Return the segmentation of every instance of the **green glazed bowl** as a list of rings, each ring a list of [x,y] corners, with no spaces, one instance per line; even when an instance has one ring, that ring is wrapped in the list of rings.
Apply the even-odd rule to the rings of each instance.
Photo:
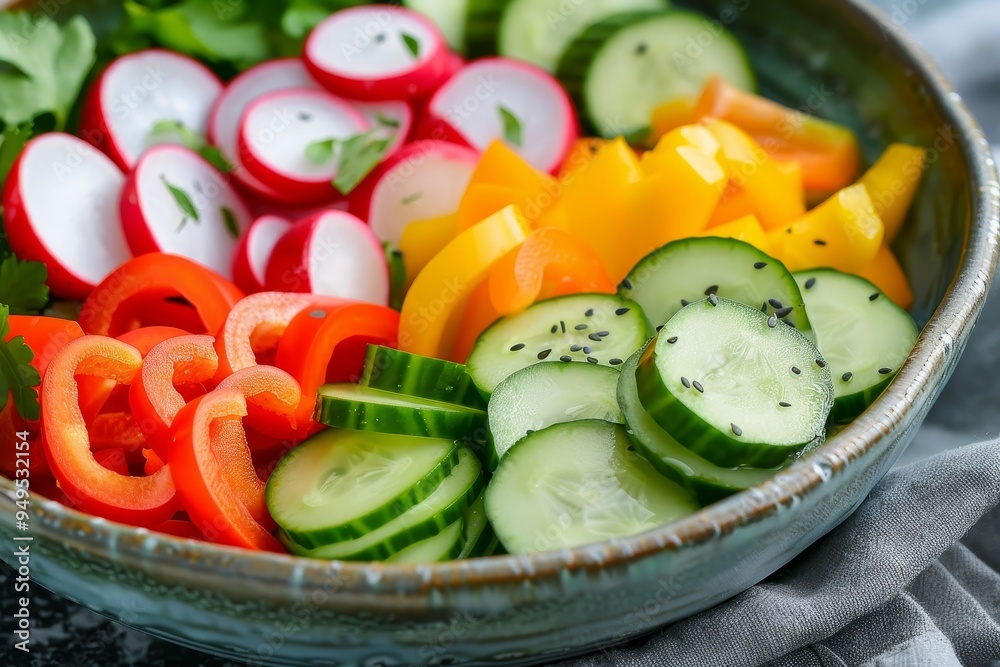
[[[713,19],[729,25],[750,47],[763,92],[782,101],[850,125],[860,133],[870,162],[888,142],[899,140],[931,148],[929,166],[911,218],[897,248],[918,295],[913,314],[924,328],[915,350],[891,387],[863,416],[814,453],[766,483],[714,505],[683,521],[625,540],[529,556],[509,556],[424,566],[391,566],[314,561],[280,555],[260,554],[178,539],[93,518],[36,497],[31,506],[31,576],[38,583],[92,609],[163,638],[223,656],[261,665],[412,665],[529,664],[571,655],[647,632],[721,602],[766,578],[853,512],[910,441],[953,370],[983,306],[996,264],[1000,191],[988,143],[960,100],[926,58],[882,16],[858,0],[706,0],[688,3],[707,14],[705,39],[712,39]],[[13,484],[0,478],[0,542],[9,545],[16,532]],[[0,552],[12,566],[11,548]]]

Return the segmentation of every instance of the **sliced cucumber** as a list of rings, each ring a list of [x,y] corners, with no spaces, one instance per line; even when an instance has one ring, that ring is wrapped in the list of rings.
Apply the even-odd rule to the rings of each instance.
[[[448,45],[455,51],[463,52],[465,43],[465,31],[469,0],[403,0],[404,6],[423,14],[432,20],[442,32]]]
[[[835,395],[833,418],[838,423],[850,422],[863,412],[888,386],[912,351],[919,331],[912,317],[867,280],[830,269],[822,269],[795,273],[814,324],[818,345],[832,372]]]
[[[621,364],[648,339],[652,329],[643,311],[635,302],[617,296],[588,294],[561,297],[537,303],[520,314],[499,320],[481,335],[468,359],[467,365],[470,376],[482,392],[490,395],[501,381],[520,369],[543,362],[583,362],[615,367]]]
[[[590,26],[567,47],[558,65],[557,74],[597,132],[605,136],[638,136],[650,126],[653,110],[662,103],[681,97],[698,94],[706,80],[713,75],[721,75],[738,88],[750,89],[754,88],[754,78],[745,51],[736,39],[718,23],[696,13],[669,10],[664,12],[632,12],[614,15]]]
[[[754,466],[767,468],[781,465],[824,438],[826,421],[833,403],[833,387],[830,369],[814,345],[795,329],[781,325],[774,315],[768,316],[744,304],[713,296],[682,309],[667,323],[637,363],[636,382],[641,403],[659,425],[691,451],[722,467]]]
[[[458,405],[479,410],[486,410],[486,404],[468,374],[465,366],[444,360],[434,359],[380,346],[369,345],[367,353],[361,384],[376,390]]]
[[[486,413],[461,406],[385,392],[349,383],[335,383],[321,387],[318,394],[317,421],[332,427],[380,433],[419,436],[434,438],[484,440],[486,436]]]
[[[383,560],[406,548],[435,535],[463,517],[463,513],[479,495],[485,485],[481,467],[475,455],[465,447],[459,447],[459,463],[433,493],[392,521],[356,539],[310,549],[289,538],[287,534],[282,535],[284,544],[296,555],[332,560]]]
[[[593,0],[579,1],[555,0],[513,0],[508,3],[500,21],[499,38],[499,51],[502,55],[527,61],[549,71],[555,71],[561,56],[570,42],[588,26],[614,14],[639,10],[663,10],[667,8],[667,0]]]
[[[463,540],[464,532],[464,520],[460,519],[443,530],[438,534],[414,544],[388,557],[384,562],[399,564],[418,564],[439,562],[455,559],[461,552],[464,544]]]
[[[483,555],[489,550],[490,546],[496,539],[495,535],[486,517],[484,496],[482,496],[467,509],[464,516],[464,532],[462,549],[457,557],[461,559]]]
[[[294,449],[279,462],[266,487],[266,503],[271,516],[290,538],[306,547],[316,547],[335,541],[360,537],[396,519],[410,508],[432,495],[459,462],[459,447],[447,440],[329,430],[320,433]]]
[[[646,461],[634,452],[624,427],[596,420],[558,424],[525,438],[514,446],[501,463],[486,492],[486,513],[507,552],[518,554],[572,547],[641,533],[695,512],[699,507],[690,492],[662,476]]]
[[[675,241],[653,252],[638,263],[619,287],[619,294],[640,304],[654,325],[664,324],[687,303],[701,300],[712,294],[759,308],[768,315],[776,313],[781,320],[811,337],[811,327],[800,291],[795,279],[782,263],[747,243],[735,239],[706,237]]]
[[[635,376],[638,361],[642,354],[642,350],[631,357],[622,368],[618,389],[618,399],[629,434],[639,453],[645,458],[662,474],[679,482],[691,490],[702,505],[707,505],[734,493],[764,482],[776,473],[777,469],[747,468],[724,468],[711,463],[683,446],[657,424],[645,410],[639,400]]]
[[[616,396],[619,373],[616,369],[588,364],[571,363],[567,364],[537,364],[519,371],[502,381],[491,396],[488,410],[490,431],[497,457],[501,459],[514,443],[532,433],[558,423],[588,419],[598,419],[615,423],[623,423]]]

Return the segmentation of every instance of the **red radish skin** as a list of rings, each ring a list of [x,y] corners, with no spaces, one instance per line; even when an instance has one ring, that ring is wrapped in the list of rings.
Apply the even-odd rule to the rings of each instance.
[[[387,262],[382,246],[366,224],[349,213],[334,210],[325,212],[296,223],[278,242],[274,249],[267,267],[266,288],[271,291],[308,293],[344,298],[384,305],[388,303],[390,287]]]
[[[303,57],[313,77],[333,93],[352,99],[376,101],[411,99],[426,95],[441,82],[450,64],[450,53],[437,26],[424,16],[401,7],[379,5],[357,7],[336,12],[314,29],[306,41]],[[410,40],[415,40],[416,55],[412,53]]]
[[[292,223],[286,219],[275,215],[266,215],[255,220],[241,239],[235,254],[233,273],[235,284],[248,295],[264,291],[267,264],[277,242],[292,227]]]
[[[208,127],[208,138],[234,166],[232,176],[236,184],[253,197],[279,203],[294,204],[295,200],[284,193],[269,187],[249,173],[239,158],[238,141],[240,124],[247,106],[264,95],[282,90],[295,89],[320,89],[319,84],[312,78],[301,59],[297,58],[286,58],[263,63],[244,72],[232,80],[217,99],[211,110]]]
[[[455,212],[479,159],[479,153],[467,147],[443,141],[425,140],[410,144],[378,168],[351,197],[351,212],[360,218],[367,219],[378,240],[397,245],[404,229],[409,223]]]
[[[545,71],[531,65],[507,58],[488,58],[469,63],[442,86],[431,98],[416,135],[461,143],[482,151],[495,139],[507,140],[502,109],[508,111],[515,117],[520,128],[520,144],[507,143],[537,169],[554,174],[563,163],[579,133],[578,119],[571,100],[558,81]]]
[[[337,172],[337,161],[334,156],[323,164],[316,164],[307,158],[307,148],[315,142],[330,139],[344,140],[369,131],[369,124],[362,114],[347,102],[323,91],[303,89],[293,89],[268,94],[251,103],[244,114],[239,135],[239,157],[250,173],[268,186],[303,204],[317,203],[333,199],[337,194],[331,183]]]
[[[228,278],[232,278],[233,258],[239,239],[247,230],[253,217],[240,195],[232,188],[227,178],[199,155],[182,146],[164,145],[147,151],[127,180],[121,199],[121,218],[129,246],[135,255],[159,252],[183,256],[200,263]],[[171,186],[186,195],[199,216],[195,220],[178,201]],[[231,212],[236,229],[231,229],[225,211]]]
[[[181,143],[180,138],[169,134],[153,136],[153,128],[160,121],[178,121],[188,129],[202,136],[206,133],[210,109],[224,87],[218,77],[198,61],[175,52],[161,49],[147,49],[117,59],[102,73],[90,90],[82,108],[80,126],[81,136],[104,152],[125,171],[131,170],[145,151],[153,145],[168,143]]]
[[[31,140],[15,162],[4,185],[3,208],[8,241],[15,254],[22,259],[43,262],[48,270],[47,282],[54,296],[81,301],[112,271],[132,257],[120,224],[118,205],[126,178],[111,160],[91,145],[80,139],[64,133],[48,133]]]

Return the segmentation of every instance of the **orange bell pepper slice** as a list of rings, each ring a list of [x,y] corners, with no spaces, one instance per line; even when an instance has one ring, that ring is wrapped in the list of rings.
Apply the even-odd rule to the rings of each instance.
[[[249,426],[267,436],[279,440],[296,438],[298,429],[296,413],[302,400],[302,394],[298,382],[286,372],[274,366],[253,366],[237,371],[218,384],[218,389],[236,388],[242,392],[248,403],[248,417],[244,420]]]
[[[697,114],[697,106],[698,98],[694,96],[683,96],[667,102],[654,109],[652,117],[650,138],[655,141],[670,132],[682,126],[697,123],[700,118]]]
[[[206,540],[221,544],[265,551],[284,552],[279,543],[259,521],[260,507],[249,508],[247,498],[262,497],[262,484],[253,471],[252,459],[240,421],[247,413],[247,404],[242,392],[237,389],[216,390],[196,399],[182,408],[174,420],[167,467],[174,469],[178,484],[177,491],[183,506]],[[226,467],[241,471],[251,471],[253,478],[244,473],[241,481]]]
[[[472,291],[458,324],[450,359],[458,363],[465,363],[480,335],[501,317],[491,299],[489,277],[483,280]]]
[[[871,263],[857,274],[873,283],[894,302],[902,308],[909,309],[914,305],[914,296],[908,279],[893,251],[889,247],[884,245]]]
[[[595,137],[585,137],[575,141],[564,162],[558,174],[559,181],[566,182],[571,180],[577,172],[586,167],[595,156],[610,142],[606,139]]]
[[[91,451],[88,430],[78,403],[77,376],[98,376],[127,385],[139,374],[142,363],[141,353],[132,346],[103,336],[85,336],[70,343],[59,352],[49,365],[42,386],[42,418],[46,433],[45,446],[47,458],[60,487],[75,505],[86,512],[132,525],[151,526],[169,520],[177,509],[176,492],[169,464],[149,477],[130,477],[110,471],[96,461]]]
[[[889,146],[878,160],[859,180],[866,187],[875,207],[885,226],[886,242],[890,243],[895,240],[901,230],[907,214],[917,193],[926,165],[926,150],[898,142]]]
[[[161,322],[162,317],[157,311],[166,298],[174,297],[186,300],[197,314],[200,325],[193,333],[207,333],[214,336],[222,326],[230,310],[244,295],[236,286],[215,272],[187,258],[159,253],[151,253],[134,258],[115,270],[97,286],[84,303],[78,321],[86,333],[117,336],[131,329],[144,326],[152,320],[142,312],[154,311],[153,322]]]

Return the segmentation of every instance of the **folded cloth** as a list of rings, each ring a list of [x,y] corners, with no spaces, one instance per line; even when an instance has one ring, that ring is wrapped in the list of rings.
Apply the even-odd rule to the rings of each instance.
[[[999,667],[1000,659],[1000,440],[952,450],[889,473],[854,515],[770,579],[715,608],[675,624],[639,642],[566,663],[563,667],[634,667],[650,665],[677,667],[952,667]]]

